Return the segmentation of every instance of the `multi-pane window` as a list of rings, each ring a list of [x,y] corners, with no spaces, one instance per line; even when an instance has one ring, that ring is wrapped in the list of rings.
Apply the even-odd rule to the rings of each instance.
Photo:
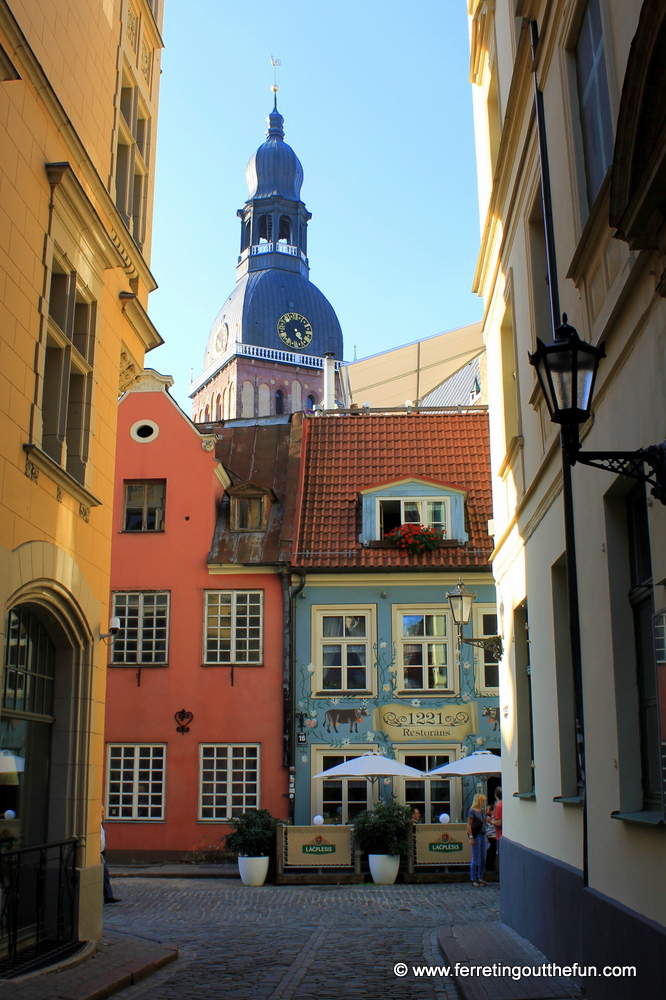
[[[579,108],[585,161],[588,201],[592,205],[612,161],[614,144],[608,80],[600,4],[600,0],[588,0],[576,49],[576,62]]]
[[[93,382],[92,369],[95,339],[96,305],[78,282],[76,273],[55,259],[52,264],[43,370],[42,403],[42,449],[80,483],[84,483],[89,448],[91,399]]]
[[[207,591],[205,597],[205,635],[204,640],[206,664],[260,664],[262,660],[262,625],[263,591]]]
[[[147,203],[151,145],[151,122],[150,117],[139,96],[139,88],[124,72],[121,91],[115,175],[116,187],[116,204],[124,221],[141,250],[145,239]]]
[[[404,803],[412,808],[414,822],[437,823],[442,812],[451,815],[451,796],[450,779],[435,776],[430,778],[416,779],[408,778],[404,779]],[[449,763],[450,754],[406,753],[401,756],[401,762],[424,773]]]
[[[446,536],[448,520],[448,499],[408,498],[410,499],[380,499],[378,523],[379,527],[379,538],[383,538],[389,532],[403,524],[418,524],[438,530]]]
[[[442,691],[449,691],[453,688],[449,664],[448,614],[441,610],[428,611],[415,609],[408,611],[401,611],[398,616],[399,628],[399,662],[402,673],[402,686],[406,689]]]
[[[152,481],[130,482],[125,485],[124,531],[164,531],[164,518],[166,483],[162,479]]]
[[[360,813],[372,807],[372,790],[370,781],[365,778],[340,777],[321,779],[322,806],[321,811],[326,824],[351,824]],[[320,770],[325,770],[356,758],[360,754],[322,754]]]
[[[497,689],[499,685],[499,664],[494,658],[490,650],[478,648],[475,652],[480,668],[479,686],[481,690]],[[496,636],[498,620],[496,611],[477,607],[475,611],[475,625],[474,636],[481,638]]]
[[[7,626],[5,664],[3,679],[2,700],[3,713],[15,711],[51,716],[53,712],[53,694],[55,655],[55,648],[45,628],[31,612],[22,607],[9,611]]]
[[[165,777],[166,747],[162,745],[109,744],[108,749],[108,767],[106,815],[108,819],[143,820],[163,820],[165,816]]]
[[[113,615],[120,619],[120,631],[112,646],[111,663],[145,666],[166,665],[168,656],[169,603],[169,592],[146,593],[140,592],[126,592],[113,594]]]
[[[368,691],[370,687],[369,669],[370,615],[366,612],[340,611],[335,613],[318,613],[317,620],[321,685],[321,690],[333,692],[352,691]]]
[[[200,785],[199,816],[200,820],[225,820],[243,813],[249,809],[257,809],[260,805],[260,749],[259,745],[225,744],[200,745]]]

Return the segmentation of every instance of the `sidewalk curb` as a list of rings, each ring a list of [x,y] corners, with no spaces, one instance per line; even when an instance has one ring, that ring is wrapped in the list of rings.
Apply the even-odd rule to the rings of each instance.
[[[177,959],[179,954],[178,947],[167,945],[139,959],[134,960],[110,972],[105,973],[77,988],[66,989],[56,994],[58,1000],[104,1000],[117,992],[146,978]]]

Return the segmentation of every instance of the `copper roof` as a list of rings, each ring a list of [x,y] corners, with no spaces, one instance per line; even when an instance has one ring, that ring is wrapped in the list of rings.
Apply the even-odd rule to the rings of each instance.
[[[488,567],[493,544],[488,532],[488,520],[492,518],[492,508],[488,416],[485,411],[435,415],[307,416],[304,421],[304,460],[302,492],[292,564],[301,568],[354,568],[369,570],[396,567],[411,569]],[[423,476],[467,491],[468,544],[462,545],[445,544],[432,552],[412,556],[397,548],[376,543],[364,547],[357,539],[361,531],[359,491],[408,476]]]
[[[212,425],[218,436],[215,455],[222,463],[235,487],[248,482],[272,491],[277,498],[271,505],[267,531],[230,531],[229,514],[229,497],[226,493],[220,505],[215,532],[208,560],[209,565],[221,564],[256,565],[288,562],[292,542],[295,507],[298,489],[302,418],[301,413],[292,416],[263,418]]]

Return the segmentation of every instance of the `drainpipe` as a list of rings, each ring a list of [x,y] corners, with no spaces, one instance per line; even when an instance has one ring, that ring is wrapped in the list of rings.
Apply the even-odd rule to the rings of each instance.
[[[324,409],[327,411],[335,409],[335,355],[331,351],[324,354]]]
[[[295,637],[294,633],[295,611],[295,600],[305,587],[306,577],[305,572],[299,571],[299,583],[292,593],[290,585],[291,571],[285,567],[280,569],[283,599],[283,692],[283,766],[289,768],[290,784],[295,772],[294,747],[293,690],[293,683],[295,659]],[[294,799],[290,796],[290,816],[293,821]]]

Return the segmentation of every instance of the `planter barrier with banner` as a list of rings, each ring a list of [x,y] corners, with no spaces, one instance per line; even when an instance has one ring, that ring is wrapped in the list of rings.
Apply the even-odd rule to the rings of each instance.
[[[452,874],[464,872],[469,867],[471,860],[471,846],[468,839],[467,824],[412,824],[412,851],[408,861],[408,871],[405,877],[406,881],[428,879],[430,873],[433,880],[441,880],[435,874],[434,869],[444,869]],[[420,875],[415,869],[421,869]]]
[[[276,884],[330,882],[362,882],[364,877],[360,872],[360,855],[355,851],[353,827],[344,825],[298,826],[278,824],[276,832]]]

